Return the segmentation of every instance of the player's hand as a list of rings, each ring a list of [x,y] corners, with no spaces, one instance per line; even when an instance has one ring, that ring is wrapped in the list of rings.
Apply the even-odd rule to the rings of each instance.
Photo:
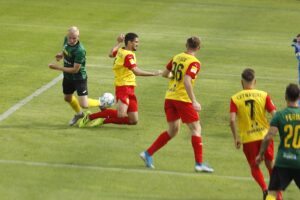
[[[193,107],[197,112],[201,111],[201,106],[199,102],[195,101],[193,102],[192,103]]]
[[[124,34],[120,34],[117,38],[117,42],[120,43],[122,43],[124,41],[125,37],[125,35]]]
[[[256,157],[256,164],[258,165],[264,160],[264,156],[257,155],[259,156]]]
[[[59,53],[55,56],[56,60],[56,61],[60,61],[63,57],[63,54],[61,53]]]
[[[52,63],[47,66],[51,69],[57,70],[58,68],[59,67],[55,64]]]
[[[162,70],[158,70],[154,72],[154,76],[158,76],[162,75],[163,71]]]
[[[240,149],[241,145],[241,143],[240,139],[236,139],[235,141],[235,145],[236,149]]]

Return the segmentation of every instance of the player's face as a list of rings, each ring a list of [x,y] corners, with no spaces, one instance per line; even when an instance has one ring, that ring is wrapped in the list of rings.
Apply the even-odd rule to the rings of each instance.
[[[79,37],[78,35],[71,33],[69,33],[67,37],[68,43],[69,45],[73,46],[77,44]]]
[[[297,37],[297,43],[299,43],[300,45],[300,37]]]
[[[132,46],[132,50],[135,51],[136,51],[139,43],[139,39],[137,38],[136,38],[132,41],[130,41]]]

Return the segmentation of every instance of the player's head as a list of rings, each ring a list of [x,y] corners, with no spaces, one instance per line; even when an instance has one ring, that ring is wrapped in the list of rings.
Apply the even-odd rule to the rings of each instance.
[[[129,49],[133,51],[136,51],[138,46],[139,41],[138,36],[136,33],[127,33],[125,36],[124,43],[125,41],[125,46]]]
[[[242,85],[244,89],[249,89],[253,88],[256,82],[255,76],[255,72],[254,70],[250,68],[246,68],[246,70],[245,68],[241,75],[241,79]]]
[[[188,50],[197,51],[200,49],[201,42],[200,38],[196,36],[191,36],[193,37],[188,38],[186,43],[186,47]]]
[[[300,90],[297,84],[289,84],[286,88],[285,94],[285,98],[287,102],[293,102],[293,103],[297,102],[298,98],[299,98]]]
[[[79,39],[79,29],[75,26],[73,26],[69,28],[68,31],[67,36],[68,44],[72,46],[77,44],[77,43]]]

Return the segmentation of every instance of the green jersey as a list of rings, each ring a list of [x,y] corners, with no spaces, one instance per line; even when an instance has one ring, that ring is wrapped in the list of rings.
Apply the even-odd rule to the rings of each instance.
[[[275,163],[275,166],[281,167],[292,168],[300,169],[300,108],[294,107],[288,107],[281,111],[276,113],[274,117],[271,121],[270,125],[278,128],[280,137],[280,144],[278,148],[278,151]]]
[[[64,61],[64,67],[66,67],[70,68],[74,66],[74,62],[75,63],[81,64],[80,70],[75,74],[68,73],[64,72],[64,78],[71,80],[85,80],[87,77],[86,68],[85,70],[86,55],[86,51],[82,44],[78,41],[77,45],[71,46],[67,43],[67,37],[65,37],[63,49]]]

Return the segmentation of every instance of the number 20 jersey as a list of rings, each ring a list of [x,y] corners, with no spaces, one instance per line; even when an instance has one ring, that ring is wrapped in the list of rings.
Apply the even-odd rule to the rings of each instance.
[[[190,103],[191,101],[186,91],[184,84],[184,79],[185,75],[189,75],[192,79],[192,86],[194,86],[195,82],[195,80],[200,69],[200,61],[194,56],[187,53],[181,53],[176,55],[175,55],[171,61],[167,64],[166,68],[173,73],[173,77],[169,82],[169,87],[166,93],[165,98],[166,99],[176,100],[179,101],[188,102]]]
[[[288,107],[283,110],[278,112],[277,112],[271,121],[270,125],[278,128],[280,137],[280,144],[278,148],[278,152],[276,157],[275,166],[283,167],[300,169],[300,107]]]
[[[260,90],[251,89],[247,90],[243,90],[239,92],[232,96],[231,101],[230,112],[236,112],[241,141],[243,143],[254,142],[252,141],[262,140],[266,134],[268,130],[269,126],[266,116],[266,109],[270,112],[275,109],[275,107],[267,93]]]

